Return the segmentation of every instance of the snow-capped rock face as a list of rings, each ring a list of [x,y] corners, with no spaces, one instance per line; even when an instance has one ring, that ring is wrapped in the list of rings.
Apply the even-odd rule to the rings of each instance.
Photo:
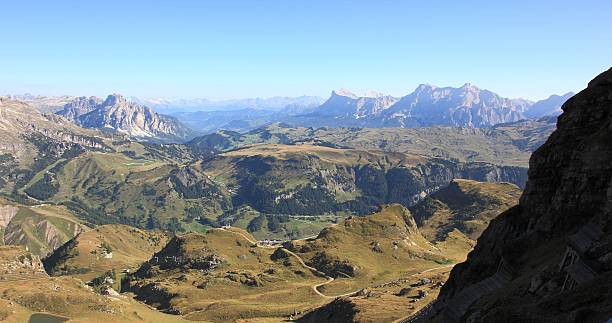
[[[84,97],[80,97],[65,105],[64,109],[58,113],[73,121],[81,126],[89,128],[102,128],[113,129],[131,136],[145,139],[150,138],[154,138],[167,141],[181,141],[190,137],[191,132],[174,118],[156,113],[148,107],[130,101],[118,94],[111,94],[103,101],[98,98],[92,97],[88,98]]]

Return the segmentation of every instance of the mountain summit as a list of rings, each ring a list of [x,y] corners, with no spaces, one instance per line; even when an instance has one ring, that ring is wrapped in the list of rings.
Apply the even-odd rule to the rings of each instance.
[[[167,142],[179,142],[189,138],[192,134],[190,130],[184,126],[175,118],[157,113],[148,107],[129,101],[124,97],[118,94],[111,94],[104,100],[94,97],[80,97],[66,104],[62,110],[56,113],[65,117],[83,127],[89,128],[112,129],[136,138],[159,140]]]
[[[400,98],[374,92],[370,92],[361,97],[345,89],[334,90],[328,100],[308,114],[288,117],[284,122],[294,125],[318,127],[322,126],[343,127],[390,127],[413,128],[440,126],[484,128],[504,123],[515,122],[529,118],[534,119],[546,116],[557,116],[560,112],[559,106],[570,97],[571,93],[561,96],[555,95],[535,103],[525,99],[509,99],[470,83],[466,83],[460,87],[439,87],[428,84],[421,84],[411,93]]]

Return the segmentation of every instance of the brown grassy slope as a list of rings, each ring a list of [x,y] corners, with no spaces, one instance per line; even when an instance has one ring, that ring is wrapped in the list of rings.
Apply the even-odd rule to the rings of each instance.
[[[347,292],[407,275],[425,269],[443,265],[450,261],[421,235],[409,211],[400,205],[394,204],[383,208],[380,212],[366,217],[351,217],[344,221],[321,231],[317,238],[310,241],[295,241],[288,243],[287,248],[299,254],[311,265],[331,276],[341,278],[330,284],[325,286],[325,291],[329,293]]]
[[[161,232],[147,231],[124,225],[104,225],[82,233],[66,244],[44,260],[45,266],[51,275],[62,275],[69,274],[87,280],[94,278],[112,269],[119,271],[128,268],[136,269],[143,262],[150,258],[152,254],[161,249],[167,240],[167,236]],[[113,254],[105,257],[105,248]]]
[[[160,313],[145,306],[127,297],[110,298],[102,296],[91,291],[81,280],[70,277],[49,277],[42,269],[42,265],[37,257],[28,252],[21,246],[0,246],[0,253],[0,316],[0,321],[13,322],[26,322],[32,313],[43,312],[70,318],[70,322],[184,322],[182,318]]]
[[[276,248],[264,248],[253,245],[254,238],[244,230],[234,228],[230,230],[214,229],[205,234],[191,233],[175,237],[155,256],[159,258],[177,256],[177,262],[170,261],[159,264],[145,265],[132,277],[131,288],[136,294],[138,298],[162,310],[183,315],[190,320],[209,320],[217,322],[230,322],[240,319],[264,317],[285,317],[296,309],[300,311],[321,304],[322,299],[312,290],[312,286],[325,281],[325,278],[316,277],[308,270],[298,263],[296,259],[275,255]],[[209,270],[205,270],[205,262],[197,262],[201,259],[219,259],[221,264]]]
[[[508,183],[488,183],[469,180],[455,179],[446,187],[429,196],[410,209],[423,235],[430,241],[442,241],[446,239],[449,233],[456,229],[472,240],[476,240],[492,219],[509,208],[517,204],[522,190],[515,185]]]

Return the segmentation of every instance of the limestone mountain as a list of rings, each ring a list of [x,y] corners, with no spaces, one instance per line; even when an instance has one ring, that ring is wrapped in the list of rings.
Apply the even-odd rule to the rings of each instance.
[[[421,85],[412,93],[402,98],[382,115],[383,124],[405,127],[438,125],[472,127],[487,127],[502,123],[518,121],[524,118],[523,113],[532,103],[525,100],[503,98],[489,90],[482,90],[471,84],[467,83],[459,88],[446,87],[442,88],[429,85]]]
[[[97,106],[103,102],[103,100],[97,97],[92,96],[90,97],[78,97],[66,103],[60,111],[55,113],[62,116],[73,122],[78,122],[81,116],[95,110]]]
[[[575,95],[562,106],[563,114],[558,118],[557,129],[543,146],[534,153],[530,161],[529,179],[519,204],[498,216],[483,233],[466,262],[454,268],[436,303],[429,312],[437,321],[504,322],[528,321],[557,322],[604,322],[612,315],[612,211],[612,130],[612,68],[593,79],[586,89]]]
[[[529,118],[538,118],[548,116],[557,116],[562,113],[561,106],[570,98],[576,94],[572,92],[569,92],[563,95],[552,95],[545,99],[536,102],[525,112],[525,116]]]
[[[77,124],[86,128],[111,129],[139,139],[167,142],[180,142],[191,137],[193,133],[190,129],[184,126],[175,118],[157,113],[145,106],[129,101],[119,94],[111,94],[104,100],[93,97],[80,97],[65,105],[63,109],[57,113],[73,121]]]
[[[453,126],[482,128],[504,123],[514,122],[528,118],[537,118],[548,115],[553,114],[558,105],[568,98],[568,94],[561,96],[552,96],[545,100],[534,102],[523,99],[508,99],[488,90],[481,89],[471,84],[467,83],[459,88],[447,87],[439,87],[423,84],[418,86],[412,93],[400,98],[376,94],[366,97],[359,97],[347,90],[334,91],[329,99],[311,113],[295,116],[287,117],[281,121],[296,126],[310,126],[314,127],[327,126],[362,127],[393,127],[412,128],[438,126]]]
[[[333,91],[330,98],[316,109],[313,113],[327,116],[357,118],[381,114],[380,113],[384,110],[394,104],[398,99],[388,95],[376,94],[373,96],[363,97],[359,97],[347,90],[343,89],[339,90]]]

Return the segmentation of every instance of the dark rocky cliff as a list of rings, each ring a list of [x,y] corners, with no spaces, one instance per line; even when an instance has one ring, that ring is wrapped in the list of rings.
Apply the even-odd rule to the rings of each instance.
[[[534,153],[530,161],[529,179],[519,205],[505,212],[490,223],[465,263],[455,266],[433,309],[433,320],[449,322],[461,321],[478,322],[603,322],[612,316],[612,155],[612,68],[591,81],[587,88],[566,102],[562,108],[564,112],[558,119],[557,128],[545,144]]]

